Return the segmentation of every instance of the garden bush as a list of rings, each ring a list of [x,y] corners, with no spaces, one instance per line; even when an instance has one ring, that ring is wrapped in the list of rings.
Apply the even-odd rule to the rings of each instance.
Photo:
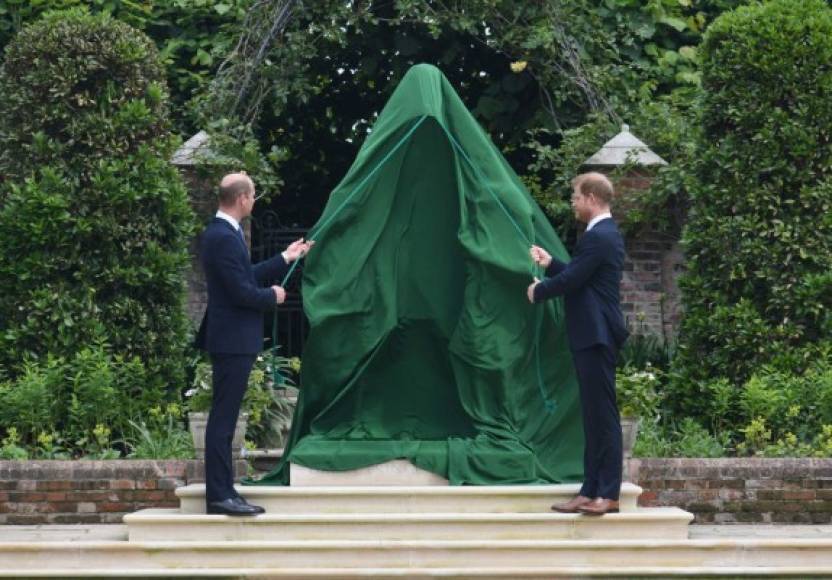
[[[685,310],[668,398],[675,416],[691,415],[706,423],[717,411],[708,390],[724,378],[735,389],[734,400],[750,401],[740,389],[755,389],[759,382],[748,380],[766,364],[774,364],[781,373],[776,380],[789,382],[789,375],[802,375],[815,359],[831,355],[821,342],[832,335],[832,141],[829,134],[832,118],[832,9],[823,0],[778,0],[739,8],[720,17],[708,29],[702,45],[702,139],[698,151],[697,182],[691,193],[691,207],[684,234],[687,271],[681,281]],[[812,404],[819,395],[811,389],[802,393],[803,404]],[[738,408],[729,412],[743,421]]]
[[[40,397],[47,382],[52,403],[62,406],[59,417],[40,408],[41,417],[26,424],[11,416],[4,416],[0,428],[15,425],[20,436],[32,437],[49,422],[75,447],[80,439],[95,440],[92,430],[103,421],[119,437],[129,418],[178,395],[184,383],[185,347],[189,334],[184,308],[184,275],[194,222],[184,186],[168,160],[176,145],[168,130],[167,91],[157,49],[145,35],[109,17],[76,10],[51,14],[21,31],[8,47],[0,74],[0,175],[0,282],[0,365],[5,371],[7,398],[17,389],[29,389]],[[70,364],[76,372],[55,383],[50,373],[50,360]]]

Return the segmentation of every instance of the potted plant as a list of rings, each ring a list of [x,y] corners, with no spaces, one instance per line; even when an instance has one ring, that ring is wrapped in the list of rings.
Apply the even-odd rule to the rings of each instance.
[[[616,389],[618,404],[621,414],[624,458],[632,457],[632,451],[637,437],[640,420],[656,415],[659,397],[656,390],[659,384],[660,371],[654,367],[648,362],[643,370],[628,366],[618,370],[616,378]]]
[[[233,438],[232,445],[235,455],[241,455],[244,449],[246,433],[253,438],[256,444],[276,447],[281,446],[291,423],[296,392],[288,372],[299,368],[299,360],[266,355],[257,357],[251,373]],[[212,399],[212,371],[210,363],[201,361],[196,364],[192,386],[185,394],[187,402],[189,428],[193,438],[196,457],[204,455],[205,432]],[[276,389],[275,380],[281,383]]]

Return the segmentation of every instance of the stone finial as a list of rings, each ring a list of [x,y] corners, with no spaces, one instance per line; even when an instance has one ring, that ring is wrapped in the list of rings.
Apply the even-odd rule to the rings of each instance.
[[[627,124],[622,124],[620,133],[608,141],[594,154],[583,162],[583,166],[590,167],[614,167],[635,164],[639,166],[646,166],[667,165],[667,162],[651,150],[640,140],[631,133]]]
[[[206,163],[217,162],[217,155],[209,148],[209,136],[203,129],[190,138],[180,147],[176,151],[171,158],[171,163],[176,166],[192,166]]]

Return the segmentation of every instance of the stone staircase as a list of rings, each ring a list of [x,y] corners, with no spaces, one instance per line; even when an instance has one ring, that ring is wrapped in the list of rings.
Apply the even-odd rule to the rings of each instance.
[[[178,489],[180,509],[149,509],[125,516],[127,539],[120,541],[0,543],[0,576],[147,577],[368,578],[487,578],[492,579],[630,576],[777,574],[804,576],[832,573],[832,539],[721,538],[688,540],[689,513],[677,508],[638,508],[639,486],[624,484],[621,513],[598,517],[550,512],[551,503],[571,498],[579,488],[575,485],[476,487],[427,486],[239,487],[246,499],[268,509],[264,515],[244,519],[204,514],[204,485],[192,485]]]
[[[182,508],[145,510],[125,517],[131,542],[161,541],[176,542],[194,538],[204,541],[322,541],[345,540],[402,541],[590,540],[629,539],[685,539],[692,515],[678,508],[636,508],[639,487],[627,483],[622,492],[622,512],[599,517],[554,513],[549,509],[553,501],[566,501],[577,492],[579,486],[433,487],[385,487],[281,488],[275,487],[239,488],[249,501],[266,508],[266,514],[252,518],[233,518],[204,514],[204,489],[202,485],[181,488],[177,491]]]

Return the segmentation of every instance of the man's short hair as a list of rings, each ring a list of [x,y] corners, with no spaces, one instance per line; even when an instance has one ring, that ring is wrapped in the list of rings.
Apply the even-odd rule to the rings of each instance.
[[[615,196],[615,192],[611,181],[606,175],[596,172],[591,172],[577,175],[572,181],[572,186],[578,190],[578,192],[586,196],[592,195],[605,204],[610,204]]]
[[[221,206],[228,207],[233,205],[239,197],[253,192],[253,183],[249,177],[243,174],[233,174],[225,176],[222,181],[218,191],[218,199]]]

